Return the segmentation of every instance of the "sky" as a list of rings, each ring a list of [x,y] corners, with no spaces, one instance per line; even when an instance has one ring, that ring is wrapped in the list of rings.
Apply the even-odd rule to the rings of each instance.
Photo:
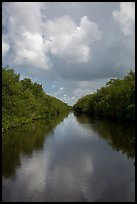
[[[33,82],[36,82],[42,84],[44,91],[49,95],[54,96],[71,105],[74,105],[78,99],[85,95],[92,93],[106,84],[106,82],[113,78],[120,78],[127,74],[130,70],[135,70],[135,2],[48,2],[2,2],[2,60],[3,66],[8,65],[14,69],[16,73],[20,73],[20,79],[26,78],[31,78]]]

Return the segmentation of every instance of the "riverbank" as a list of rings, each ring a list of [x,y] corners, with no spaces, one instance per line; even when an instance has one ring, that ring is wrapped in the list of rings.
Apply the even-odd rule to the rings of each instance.
[[[24,118],[26,117],[18,118],[14,118],[10,121],[11,122],[7,121],[4,123],[2,123],[2,132],[4,132],[11,128],[15,128],[20,126],[27,125],[34,122],[34,121],[43,120],[49,121],[50,120],[54,120],[55,118],[66,117],[68,115],[69,111],[67,112],[61,113],[57,115],[53,115],[49,117],[48,115],[44,117],[30,118]]]
[[[68,113],[69,109],[70,111],[70,106],[58,99],[49,95],[47,95],[43,89],[42,85],[37,83],[33,83],[30,78],[25,78],[22,80],[20,80],[20,75],[15,73],[13,69],[6,67],[2,69],[2,133],[10,128],[20,126],[34,121],[35,120],[56,117],[60,114]]]
[[[135,72],[131,71],[128,74],[121,79],[112,79],[108,82],[107,82],[105,86],[99,89],[94,93],[92,93],[83,97],[79,99],[73,107],[75,112],[80,113],[82,113],[94,116],[98,116],[100,117],[124,120],[128,119],[129,120],[135,121]]]

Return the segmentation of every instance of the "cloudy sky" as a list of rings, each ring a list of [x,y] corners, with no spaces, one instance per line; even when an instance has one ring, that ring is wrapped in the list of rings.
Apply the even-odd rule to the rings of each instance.
[[[42,84],[44,89],[47,94],[54,96],[72,105],[77,101],[77,99],[87,94],[94,92],[106,83],[109,79],[124,76],[130,69],[134,70],[135,64],[135,2],[49,2],[5,2],[2,6],[2,56],[3,66],[8,65],[14,69],[16,73],[20,73],[21,79],[28,77],[32,79],[32,81]]]

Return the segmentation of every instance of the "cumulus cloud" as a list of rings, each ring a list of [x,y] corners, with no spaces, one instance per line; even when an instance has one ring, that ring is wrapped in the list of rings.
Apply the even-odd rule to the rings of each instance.
[[[23,64],[24,62],[31,65],[35,65],[36,67],[49,68],[50,64],[51,64],[49,59],[47,55],[48,47],[48,43],[46,48],[45,49],[45,44],[43,44],[43,40],[41,35],[38,33],[33,34],[28,32],[24,32],[23,35],[23,42],[21,41],[16,42],[15,53],[15,58],[13,59],[13,63],[18,64]]]
[[[42,2],[3,2],[2,15],[2,37],[3,35],[2,48],[3,63],[8,64],[14,68],[16,72],[21,74],[21,77],[29,77],[35,82],[42,83],[46,93],[54,96],[70,104],[74,104],[78,98],[95,91],[103,85],[111,78],[120,77],[126,74],[130,69],[134,69],[135,63],[134,40],[134,23],[135,19],[134,14],[134,2],[101,2],[69,2],[65,3],[59,2],[50,3]],[[125,36],[125,38],[121,33],[121,29]]]
[[[14,34],[17,33],[19,32],[17,31],[22,31],[36,32],[41,31],[42,25],[43,27],[42,23],[41,18],[42,20],[42,10],[45,9],[46,4],[42,2],[17,2],[9,3],[11,2],[7,2],[2,4],[3,14],[3,19],[4,23],[8,22],[8,29],[10,32],[10,36],[11,34],[11,30]],[[15,29],[16,28],[18,29]]]
[[[8,43],[6,43],[2,38],[2,57],[4,57],[8,51],[10,47]]]
[[[54,55],[63,59],[67,62],[71,63],[80,62],[88,62],[90,57],[91,47],[92,43],[101,39],[102,34],[99,30],[97,24],[89,20],[87,16],[82,17],[80,21],[80,25],[78,27],[76,24],[69,16],[62,16],[64,17],[56,18],[58,19],[48,21],[46,27],[50,42],[51,42],[51,48],[50,52]]]
[[[13,64],[17,64],[28,65],[45,68],[48,68],[50,64],[48,56],[46,54],[48,50],[48,46],[47,44],[43,44],[43,40],[41,32],[42,32],[42,28],[43,24],[42,19],[42,9],[46,8],[45,7],[45,4],[41,2],[16,2],[12,3],[4,3],[3,6],[3,22],[5,23],[6,31],[6,37],[11,46],[12,50],[10,54],[11,60]]]
[[[100,40],[102,35],[101,31],[99,31],[97,24],[89,20],[87,16],[81,17],[79,27],[71,17],[66,15],[56,18],[52,20],[48,20],[46,14],[46,4],[42,2],[15,2],[13,3],[9,3],[3,4],[3,21],[6,25],[7,22],[7,31],[6,36],[12,47],[11,60],[13,64],[33,65],[33,66],[48,69],[51,65],[51,61],[49,56],[52,55],[58,57],[68,63],[84,63],[88,62],[91,54],[92,44],[96,41]]]
[[[116,21],[118,21],[125,36],[127,36],[133,33],[135,24],[135,3],[133,2],[121,2],[120,5],[120,10],[117,10],[113,11],[113,16]]]

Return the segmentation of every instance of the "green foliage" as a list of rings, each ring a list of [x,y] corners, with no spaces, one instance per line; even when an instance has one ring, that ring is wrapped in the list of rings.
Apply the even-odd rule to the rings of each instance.
[[[54,97],[52,97],[46,94],[43,90],[42,85],[35,83],[32,82],[31,79],[27,78],[20,80],[20,75],[15,73],[13,69],[6,68],[2,68],[2,132],[10,127],[18,126],[27,123],[31,122],[36,119],[46,118],[50,118],[58,115],[65,112],[68,112],[70,108],[67,104]]]
[[[135,120],[135,72],[131,71],[122,79],[112,79],[108,82],[107,82],[105,87],[100,88],[97,92],[89,95],[87,95],[77,101],[77,102],[73,107],[76,112],[102,116],[112,118],[128,119]]]

